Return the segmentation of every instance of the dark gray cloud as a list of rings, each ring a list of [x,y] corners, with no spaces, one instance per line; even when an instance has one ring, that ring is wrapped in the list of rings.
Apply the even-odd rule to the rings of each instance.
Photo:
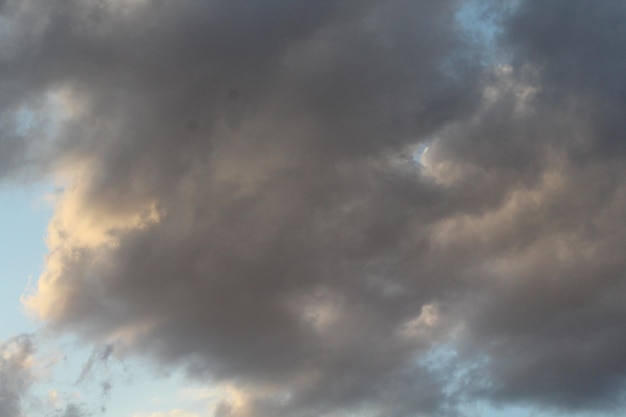
[[[583,1],[551,1],[547,2],[527,1],[520,6],[519,11],[508,20],[506,35],[516,55],[515,66],[531,65],[541,71],[542,87],[542,100],[554,107],[569,106],[571,111],[587,118],[594,135],[587,138],[586,146],[581,149],[573,149],[573,156],[580,158],[624,154],[623,132],[625,127],[622,111],[626,102],[625,87],[626,76],[623,70],[626,65],[626,55],[623,50],[621,40],[626,34],[622,19],[626,11],[626,5],[618,1],[607,1],[596,4]]]
[[[573,410],[588,408],[620,409],[624,400],[624,363],[622,355],[626,340],[618,329],[624,318],[623,255],[625,240],[621,224],[624,211],[624,117],[626,79],[622,70],[626,62],[626,54],[621,46],[625,28],[622,22],[626,9],[622,2],[523,1],[505,20],[502,42],[512,55],[512,74],[534,88],[528,91],[526,110],[517,109],[517,116],[502,117],[502,109],[493,112],[504,124],[483,119],[473,125],[482,145],[470,152],[472,162],[496,184],[502,184],[502,173],[513,171],[513,175],[501,188],[507,202],[490,213],[484,213],[474,218],[487,228],[489,215],[500,224],[491,243],[484,228],[481,232],[481,263],[490,267],[480,272],[496,281],[474,301],[470,341],[488,359],[487,374],[491,380],[483,393],[502,402],[523,401]],[[467,153],[461,156],[457,143],[474,134],[458,132],[446,148],[460,160],[467,161]],[[510,184],[514,180],[525,182],[526,192]],[[484,130],[498,128],[494,136]],[[499,172],[497,180],[488,174]],[[497,159],[487,157],[499,153]]]
[[[216,416],[317,416],[365,410],[376,416],[454,415],[459,404],[477,399],[575,410],[610,407],[622,401],[626,362],[622,357],[626,338],[622,337],[625,191],[622,143],[626,54],[622,49],[624,7],[620,2],[522,1],[492,12],[501,26],[493,46],[475,42],[456,17],[465,1],[245,1],[53,0],[7,1],[3,5],[2,35],[7,46],[0,53],[0,105],[7,122],[0,144],[3,176],[48,171],[62,182],[49,232],[50,255],[36,292],[25,303],[52,328],[76,332],[87,340],[119,347],[118,354],[146,354],[165,366],[185,366],[192,377],[235,390],[215,407]],[[456,353],[447,362],[428,359],[447,349]],[[93,355],[93,362],[107,362],[111,349]],[[414,155],[420,144],[429,146],[417,162]]]
[[[86,169],[62,196],[50,233],[49,279],[58,265],[60,282],[75,295],[69,296],[43,277],[38,298],[53,325],[84,329],[91,338],[117,334],[137,351],[146,350],[167,363],[187,362],[192,375],[243,385],[256,413],[298,415],[361,407],[366,401],[385,413],[402,401],[409,410],[433,411],[445,404],[439,381],[411,361],[415,350],[427,349],[431,342],[402,335],[399,327],[418,316],[437,288],[408,296],[396,294],[413,275],[412,258],[422,244],[405,227],[421,199],[431,199],[429,185],[420,183],[409,148],[451,118],[467,113],[480,97],[471,55],[455,32],[455,2],[440,2],[435,5],[398,1],[384,5],[364,2],[266,4],[260,8],[222,2],[139,5],[142,19],[133,18],[132,10],[117,13],[115,7],[92,10],[88,6],[52,7],[39,59],[53,59],[66,70],[59,73],[65,98],[76,111],[58,135],[59,170]],[[84,28],[75,15],[95,16],[93,24]],[[75,215],[87,219],[84,230],[74,227]],[[46,281],[52,284],[50,298],[44,297]]]
[[[455,258],[464,260],[462,273],[481,283],[457,306],[467,318],[462,344],[468,357],[482,358],[485,364],[470,376],[484,382],[469,392],[504,403],[520,402],[575,411],[588,408],[619,409],[624,402],[624,362],[621,356],[625,341],[618,329],[623,320],[623,266],[624,234],[620,224],[624,206],[623,118],[617,115],[624,110],[624,78],[620,70],[626,57],[619,45],[624,26],[619,22],[626,11],[620,2],[541,2],[523,1],[504,21],[501,45],[513,55],[512,65],[495,72],[502,89],[488,91],[488,104],[470,121],[447,130],[431,148],[431,161],[445,160],[441,176],[459,190],[459,194],[476,206],[447,224],[442,236]],[[461,167],[455,178],[444,177],[446,167]]]

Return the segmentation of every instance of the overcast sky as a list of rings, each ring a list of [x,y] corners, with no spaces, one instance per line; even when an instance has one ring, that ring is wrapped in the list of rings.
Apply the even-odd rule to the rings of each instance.
[[[616,415],[626,407],[626,4],[619,0],[0,0],[0,304],[0,417],[440,417]]]

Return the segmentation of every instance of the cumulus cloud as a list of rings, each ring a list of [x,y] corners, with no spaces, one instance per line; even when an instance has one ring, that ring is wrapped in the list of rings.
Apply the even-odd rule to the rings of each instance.
[[[622,332],[626,189],[623,139],[626,78],[623,41],[625,6],[616,1],[521,0],[492,8],[498,27],[493,44],[476,40],[458,15],[468,1],[233,1],[146,1],[8,0],[2,4],[1,109],[8,124],[1,129],[2,175],[13,177],[35,170],[51,174],[60,184],[48,233],[49,256],[35,292],[24,299],[26,306],[52,329],[75,332],[86,340],[116,347],[116,354],[145,354],[163,366],[185,366],[190,376],[228,389],[215,401],[214,414],[221,417],[337,416],[355,412],[373,416],[454,415],[462,402],[483,399],[504,404],[523,403],[570,410],[599,409],[622,403],[626,370]],[[112,350],[104,350],[92,359],[106,361]],[[22,108],[38,122],[25,123]],[[415,151],[428,147],[416,162]]]

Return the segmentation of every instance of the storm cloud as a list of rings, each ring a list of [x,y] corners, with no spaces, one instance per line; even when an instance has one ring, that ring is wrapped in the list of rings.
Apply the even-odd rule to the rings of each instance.
[[[623,47],[626,7],[618,1],[519,0],[484,9],[490,20],[468,22],[462,14],[482,3],[465,1],[306,1],[8,0],[0,4],[0,111],[0,175],[8,179],[48,176],[56,180],[55,213],[48,229],[49,256],[35,291],[24,298],[25,305],[51,329],[77,334],[85,341],[115,348],[105,355],[147,355],[157,366],[186,368],[190,377],[217,387],[224,394],[212,411],[219,417],[339,416],[354,413],[374,416],[457,415],[465,403],[481,400],[571,411],[609,409],[623,403],[626,362],[624,266],[626,198],[626,160],[623,113],[626,108],[626,51]],[[493,25],[488,41],[474,35],[479,25]]]

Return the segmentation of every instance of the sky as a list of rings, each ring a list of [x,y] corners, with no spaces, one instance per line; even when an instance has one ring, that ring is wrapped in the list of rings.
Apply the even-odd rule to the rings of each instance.
[[[177,0],[0,0],[0,417],[613,417],[626,407],[626,136],[626,3],[618,0],[385,0]]]

